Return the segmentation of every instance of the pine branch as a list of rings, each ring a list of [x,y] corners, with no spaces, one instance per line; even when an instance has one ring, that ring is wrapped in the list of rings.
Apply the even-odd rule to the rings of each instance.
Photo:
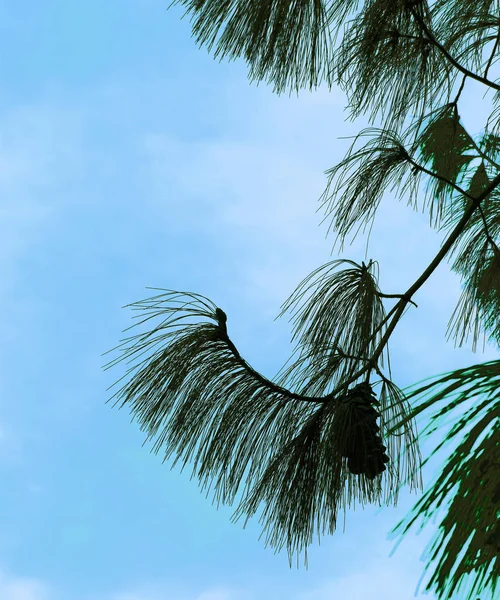
[[[381,479],[389,491],[397,484],[406,456],[410,485],[417,482],[418,442],[411,428],[413,416],[405,395],[382,371],[384,352],[388,355],[388,341],[414,296],[463,235],[468,243],[453,268],[477,270],[466,292],[473,298],[482,298],[485,315],[498,328],[496,309],[497,276],[488,246],[497,260],[495,205],[480,206],[500,183],[500,174],[490,182],[483,161],[473,180],[483,191],[474,194],[455,183],[474,156],[464,153],[472,149],[500,171],[500,166],[486,154],[496,152],[495,140],[488,138],[484,152],[459,123],[457,104],[468,76],[498,91],[500,86],[487,78],[500,38],[486,33],[498,24],[498,17],[489,14],[489,0],[460,4],[460,0],[439,0],[432,6],[432,19],[446,6],[450,7],[438,27],[434,28],[428,3],[421,0],[374,0],[366,4],[344,39],[339,53],[339,82],[354,93],[348,99],[355,115],[372,103],[374,113],[387,111],[390,130],[330,171],[359,163],[351,180],[341,179],[336,191],[346,187],[336,211],[336,225],[340,236],[373,220],[383,189],[391,180],[396,188],[412,166],[415,177],[407,177],[407,185],[418,184],[421,173],[431,177],[441,211],[450,187],[470,202],[449,207],[450,221],[461,215],[433,260],[404,294],[382,294],[371,261],[328,276],[295,323],[302,332],[298,359],[282,378],[294,380],[292,387],[265,378],[248,364],[228,335],[226,313],[201,295],[172,292],[132,305],[145,314],[142,324],[157,316],[164,320],[151,331],[125,339],[119,348],[122,355],[107,366],[124,359],[134,363],[126,373],[130,378],[114,396],[129,406],[150,439],[156,437],[153,452],[165,448],[165,458],[194,462],[193,472],[204,486],[215,480],[215,499],[230,504],[246,483],[238,513],[252,516],[264,502],[263,520],[273,546],[296,552],[311,542],[314,530],[334,532],[338,509],[353,497],[370,502],[381,500]],[[357,0],[317,0],[249,2],[245,0],[179,0],[192,14],[197,42],[216,47],[215,56],[243,57],[249,63],[251,77],[272,80],[278,93],[286,86],[318,85],[324,75],[331,84],[331,25],[338,29],[351,9],[358,8]],[[474,435],[465,440],[436,487],[441,503],[453,477],[462,477],[456,513],[488,531],[481,541],[492,546],[498,533],[491,525],[491,506],[477,519],[467,504],[483,480],[471,477],[472,471],[460,474],[457,464],[496,414],[493,410],[473,430]],[[411,157],[395,133],[412,108],[421,115],[446,94],[448,102],[419,138],[421,153],[430,170]],[[481,50],[495,40],[483,77],[469,70],[470,56],[483,67]],[[369,383],[373,371],[382,378],[378,402]],[[464,544],[464,526],[452,546],[455,559]],[[454,102],[449,102],[458,71],[464,75]],[[179,325],[185,316],[208,319],[214,322]],[[493,455],[498,438],[490,438],[480,449]],[[386,316],[382,298],[398,299]],[[451,512],[444,522],[449,531],[457,520]],[[470,559],[459,564],[459,573],[469,573]],[[435,577],[443,590],[446,582],[442,570]],[[383,431],[389,448],[386,456],[379,431]],[[405,444],[400,464],[396,442]],[[461,44],[472,35],[475,39],[462,50]],[[484,467],[486,463],[470,460],[469,465]],[[444,559],[444,572],[451,566],[449,556]],[[454,380],[442,397],[458,386]],[[476,416],[476,406],[466,416]],[[456,21],[458,32],[449,30]],[[306,293],[299,287],[298,299]]]
[[[450,249],[460,236],[464,230],[471,217],[484,199],[500,184],[500,173],[481,194],[471,202],[471,204],[448,237],[437,254],[419,278],[411,285],[397,304],[394,316],[372,357],[372,362],[376,361],[382,352],[401,317],[407,305],[415,293],[419,290],[432,274],[442,261]],[[356,374],[359,376],[366,372],[366,367]]]
[[[130,305],[143,316],[138,326],[160,316],[161,322],[153,330],[128,337],[117,348],[122,354],[105,366],[110,367],[123,360],[132,363],[125,376],[129,378],[113,396],[121,406],[128,405],[149,440],[156,438],[152,452],[165,451],[165,461],[175,454],[174,466],[180,459],[184,467],[189,461],[203,488],[214,485],[214,500],[231,505],[239,494],[241,501],[234,515],[236,519],[245,513],[249,518],[264,503],[263,519],[269,542],[279,550],[286,545],[290,555],[305,548],[311,543],[313,533],[334,532],[338,512],[356,497],[362,502],[381,502],[383,480],[386,498],[392,495],[404,471],[414,487],[421,487],[417,438],[411,425],[383,443],[380,433],[406,415],[410,407],[395,385],[380,399],[380,412],[371,405],[379,405],[369,384],[361,383],[328,403],[315,404],[310,400],[274,384],[259,374],[244,361],[227,334],[227,315],[202,295],[164,290],[164,294]],[[405,443],[406,465],[394,454],[400,446],[400,435]],[[216,323],[180,323],[184,318],[209,318]]]
[[[454,58],[448,52],[438,41],[427,26],[424,21],[414,8],[411,6],[410,11],[416,21],[429,40],[447,59],[458,70],[472,79],[480,82],[495,90],[500,90],[500,85],[490,80],[471,71],[462,65]]]
[[[465,211],[463,215],[447,238],[434,258],[423,272],[401,297],[397,304],[393,308],[394,314],[389,324],[376,349],[370,357],[370,361],[364,366],[359,369],[333,390],[330,394],[326,394],[322,399],[323,402],[329,402],[339,393],[368,372],[377,362],[385,348],[392,334],[403,314],[407,306],[411,301],[413,296],[426,282],[442,261],[463,232],[473,214],[479,207],[481,203],[500,183],[500,174],[493,179],[488,187],[480,194],[476,198],[472,198],[470,205]]]
[[[288,0],[270,0],[254,2],[241,0],[173,0],[171,5],[182,4],[191,15],[193,33],[198,44],[206,46],[210,52],[215,45],[214,58],[245,58],[250,68],[250,79],[272,82],[277,93],[283,92],[288,85],[294,91],[306,86],[310,89],[318,86],[324,78],[331,85],[328,69],[333,46],[330,25],[335,17],[345,17],[356,0],[347,0],[327,8],[325,0],[298,0],[292,3]]]

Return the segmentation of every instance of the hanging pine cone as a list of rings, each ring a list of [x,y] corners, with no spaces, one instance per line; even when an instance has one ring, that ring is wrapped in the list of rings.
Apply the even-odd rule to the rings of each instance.
[[[350,472],[357,475],[364,474],[372,480],[386,469],[385,463],[389,462],[389,458],[385,452],[386,448],[379,434],[380,428],[377,424],[377,420],[380,414],[371,404],[379,404],[371,387],[368,383],[361,383],[350,390],[342,400],[344,415],[339,425],[347,429],[339,436],[342,441],[339,447],[342,456],[347,457],[347,465]]]

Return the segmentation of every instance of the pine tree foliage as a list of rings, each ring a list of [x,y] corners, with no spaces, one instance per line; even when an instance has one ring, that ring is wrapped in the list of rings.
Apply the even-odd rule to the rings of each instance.
[[[408,399],[419,398],[419,401],[398,426],[410,421],[426,410],[446,400],[445,405],[433,414],[422,435],[429,437],[439,432],[439,442],[429,457],[423,461],[423,466],[445,446],[458,441],[443,470],[413,509],[410,515],[398,523],[392,532],[392,537],[404,536],[420,517],[423,525],[444,505],[448,504],[447,513],[440,524],[439,531],[431,546],[428,559],[438,562],[438,567],[426,587],[427,592],[435,587],[448,597],[475,598],[491,587],[491,597],[496,597],[500,556],[500,412],[500,361],[496,360],[458,370],[433,379],[430,383],[416,387],[408,395]],[[463,405],[463,414],[443,438],[445,416]]]
[[[498,169],[500,169],[500,165],[498,163],[498,159],[500,151],[500,137],[492,132],[486,131],[480,138],[479,143],[479,147],[482,152],[486,155],[485,158],[487,161]]]
[[[489,340],[500,345],[500,253],[497,243],[500,238],[500,193],[496,190],[485,199],[480,211],[473,215],[464,231],[462,238],[450,254],[450,258],[456,256],[451,268],[462,276],[464,283],[462,295],[450,321],[448,331],[460,347],[472,334],[472,346],[475,351],[481,332],[489,334]],[[492,169],[483,160],[468,179],[467,192],[474,198],[492,182]],[[456,223],[458,211],[452,212],[446,224],[448,226]],[[457,203],[461,201],[463,209],[470,204],[470,199],[462,197]]]
[[[370,110],[371,119],[378,115],[386,118],[384,126],[390,122],[392,129],[398,129],[410,111],[420,115],[422,110],[433,106],[449,96],[457,74],[452,71],[446,59],[422,32],[412,13],[412,9],[423,16],[430,14],[426,3],[410,3],[406,0],[373,0],[365,3],[358,16],[351,22],[333,61],[336,80],[347,94],[352,119]]]
[[[484,49],[487,44],[496,41],[498,34],[499,21],[497,0],[476,0],[472,2],[464,2],[460,0],[439,0],[433,4],[432,11],[438,25],[436,29],[436,35],[443,45],[456,59],[461,61],[468,68],[474,71],[484,71]]]
[[[350,355],[356,362],[369,360],[381,339],[383,322],[386,316],[378,285],[377,264],[373,261],[361,265],[349,260],[335,260],[317,269],[302,282],[282,306],[280,316],[291,310],[294,323],[292,342],[297,338],[302,347],[310,348],[313,355],[319,355],[322,348],[340,349],[344,355]],[[350,265],[351,268],[335,269],[341,265]]]
[[[192,16],[194,37],[200,45],[205,44],[210,51],[215,44],[214,57],[245,58],[249,65],[251,79],[266,80],[274,83],[276,91],[281,92],[289,85],[296,90],[306,86],[315,87],[325,79],[329,82],[328,67],[331,60],[332,36],[328,23],[334,18],[342,18],[349,12],[349,5],[355,5],[357,0],[334,2],[329,15],[325,0],[262,0],[254,3],[243,0],[174,0],[173,4],[183,4]]]
[[[426,205],[429,209],[431,222],[435,227],[440,224],[444,212],[454,190],[448,183],[459,183],[460,177],[473,160],[479,156],[474,150],[476,145],[461,123],[456,103],[449,103],[438,109],[418,122],[418,126],[425,124],[423,131],[418,132],[415,141],[422,164],[430,168],[432,172],[439,176],[431,179],[427,190]]]
[[[372,224],[384,191],[392,183],[391,191],[395,188],[400,188],[401,194],[408,189],[415,194],[417,188],[414,180],[410,177],[411,171],[410,157],[405,147],[405,139],[392,132],[388,132],[375,128],[366,128],[358,134],[344,159],[326,172],[329,177],[327,186],[321,198],[321,208],[325,208],[325,219],[333,215],[330,229],[335,231],[342,247],[347,235],[357,226],[356,234],[362,228]],[[359,150],[353,151],[357,141],[364,137],[370,137],[369,141]]]
[[[370,126],[359,133],[342,161],[327,171],[328,183],[320,201],[342,248],[347,236],[372,225],[383,193],[394,191],[410,205],[428,211],[431,224],[446,235],[441,250],[407,291],[399,294],[383,294],[378,285],[378,264],[336,260],[310,274],[286,301],[279,316],[292,312],[294,353],[272,381],[254,370],[243,358],[228,335],[226,313],[200,294],[162,290],[155,297],[132,304],[145,331],[124,338],[108,368],[124,360],[130,364],[114,397],[120,406],[127,406],[156,451],[193,468],[193,473],[218,502],[237,505],[234,518],[260,516],[267,542],[276,549],[287,548],[290,557],[304,553],[316,534],[335,532],[338,512],[358,502],[396,502],[400,486],[421,487],[416,415],[442,401],[446,404],[433,419],[440,429],[439,418],[462,404],[465,413],[445,438],[445,442],[462,437],[437,480],[418,503],[403,535],[419,516],[428,517],[448,500],[450,505],[427,563],[436,567],[427,589],[433,588],[441,600],[475,600],[479,592],[495,594],[499,573],[499,459],[500,361],[457,370],[407,394],[393,381],[388,354],[389,338],[417,292],[446,257],[462,280],[463,290],[447,330],[459,346],[471,337],[474,350],[481,334],[500,347],[500,81],[490,74],[500,55],[500,3],[496,0],[265,0],[173,0],[189,12],[196,41],[220,57],[246,59],[251,80],[273,83],[275,92],[337,84],[345,91],[352,119],[368,113],[371,124],[379,118],[383,127]],[[473,79],[494,92],[492,111],[480,136],[471,136],[460,119],[459,102],[465,85]],[[412,408],[408,401],[424,394],[426,400]]]
[[[486,122],[486,135],[493,136],[493,139],[500,134],[500,92],[495,91],[492,102],[493,106],[493,109]],[[498,152],[498,147],[495,143],[495,151]]]

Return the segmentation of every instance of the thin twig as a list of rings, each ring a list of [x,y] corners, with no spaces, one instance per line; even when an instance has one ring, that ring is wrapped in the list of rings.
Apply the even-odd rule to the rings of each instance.
[[[497,163],[482,151],[475,141],[474,141],[472,137],[470,137],[471,140],[476,151],[477,151],[481,158],[488,161],[491,165],[495,167],[500,171],[500,165]]]
[[[496,38],[493,49],[488,61],[484,74],[484,78],[486,78],[489,70],[493,61],[500,39],[500,28]]]
[[[456,97],[455,98],[452,104],[453,104],[456,106],[461,95],[463,91],[467,77],[468,77],[468,75],[464,75],[464,76]]]
[[[479,206],[479,210],[484,227],[487,240],[491,245],[496,258],[500,265],[500,250],[494,240],[490,234],[488,226],[484,212],[481,206]]]
[[[386,298],[399,298],[399,299],[404,297],[404,294],[392,294],[378,293],[379,297]],[[414,301],[410,300],[410,301],[414,306],[418,308],[418,306]]]
[[[451,186],[457,191],[472,200],[476,199],[468,193],[459,186],[450,180],[434,172],[427,169],[416,162],[408,155],[408,161],[417,169],[422,172]]]
[[[373,361],[377,360],[411,298],[427,280],[441,262],[465,228],[475,210],[479,208],[481,203],[500,183],[500,174],[495,177],[491,183],[477,198],[473,200],[471,204],[448,237],[439,251],[420,277],[410,287],[397,304],[398,308],[379,345],[372,358]]]

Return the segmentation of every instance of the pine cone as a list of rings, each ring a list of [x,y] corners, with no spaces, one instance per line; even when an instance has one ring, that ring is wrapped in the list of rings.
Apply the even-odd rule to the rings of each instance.
[[[380,428],[376,422],[380,414],[371,404],[379,404],[370,385],[366,383],[362,383],[350,390],[344,399],[354,411],[356,424],[353,429],[350,440],[343,449],[343,456],[347,457],[347,465],[350,472],[357,475],[364,474],[372,480],[386,470],[385,463],[389,462],[389,458],[385,452],[386,448],[379,435]]]

